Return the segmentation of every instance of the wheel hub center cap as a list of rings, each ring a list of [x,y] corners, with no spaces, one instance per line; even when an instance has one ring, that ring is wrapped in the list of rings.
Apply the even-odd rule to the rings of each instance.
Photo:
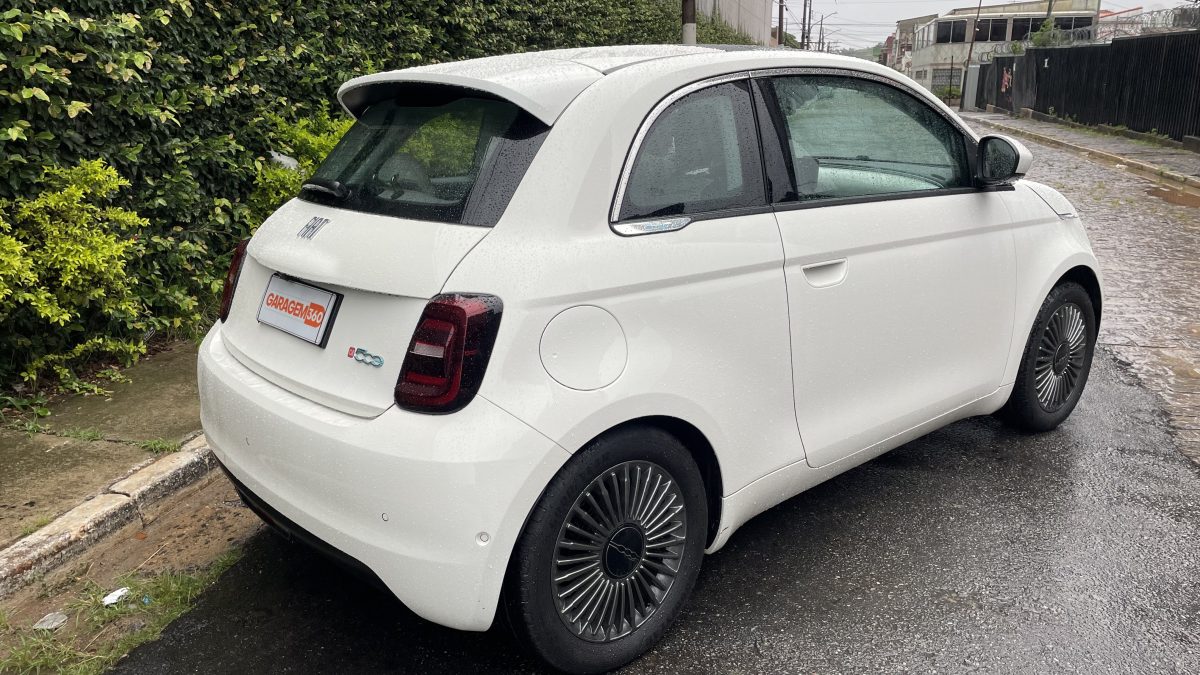
[[[1068,359],[1070,352],[1069,346],[1064,342],[1056,350],[1053,360],[1053,366],[1055,373],[1061,376],[1066,372],[1068,364]]]
[[[632,525],[627,525],[616,530],[605,545],[603,552],[603,564],[605,572],[613,578],[623,578],[630,575],[637,569],[643,558],[645,551],[645,542],[644,537],[639,529]]]

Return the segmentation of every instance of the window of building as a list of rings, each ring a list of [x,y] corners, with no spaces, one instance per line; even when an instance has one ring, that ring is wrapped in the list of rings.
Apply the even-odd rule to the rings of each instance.
[[[1014,18],[1012,21],[1012,32],[1011,39],[1015,41],[1020,41],[1028,39],[1029,35],[1040,27],[1041,19],[1031,18],[1028,17],[1024,18]]]
[[[958,87],[962,84],[961,79],[962,70],[957,68],[933,68],[932,75],[931,88],[936,94],[939,88],[952,87]]]
[[[977,42],[999,42],[1006,40],[1007,26],[1007,19],[981,19],[976,22],[974,38]]]
[[[1070,30],[1090,27],[1092,24],[1092,17],[1058,17],[1054,19],[1054,27],[1061,30]]]
[[[966,42],[966,20],[957,20],[955,21],[939,21],[936,25],[937,29],[936,36],[936,42],[940,44],[951,43],[961,43]]]

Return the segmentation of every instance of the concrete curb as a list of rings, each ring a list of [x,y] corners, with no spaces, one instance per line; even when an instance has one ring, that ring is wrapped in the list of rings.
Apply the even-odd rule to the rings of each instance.
[[[1053,137],[1010,126],[999,122],[974,117],[970,120],[1011,135],[1025,138],[1042,144],[1067,150],[1123,165],[1129,171],[1146,177],[1170,181],[1185,187],[1200,188],[1200,177],[1189,176],[1165,169],[1156,165],[1061,140]]]
[[[136,520],[151,521],[157,504],[203,478],[217,466],[204,436],[200,434],[177,451],[152,462],[113,484],[102,494],[84,502],[47,525],[0,551],[0,600],[6,597],[48,571],[74,559],[108,535]]]

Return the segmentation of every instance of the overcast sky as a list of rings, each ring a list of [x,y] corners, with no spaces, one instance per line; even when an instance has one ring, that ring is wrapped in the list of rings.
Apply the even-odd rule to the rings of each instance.
[[[975,7],[977,0],[813,0],[813,20],[815,25],[821,15],[826,15],[825,29],[828,40],[838,41],[840,47],[858,48],[875,44],[885,39],[895,28],[896,20],[943,12],[960,7]],[[1175,6],[1179,0],[1116,0],[1102,0],[1102,8],[1117,11],[1143,5],[1147,10]],[[789,33],[799,35],[803,0],[786,0],[786,27]],[[984,0],[984,4],[1002,4],[1005,0]],[[777,18],[778,8],[776,4],[774,13]]]

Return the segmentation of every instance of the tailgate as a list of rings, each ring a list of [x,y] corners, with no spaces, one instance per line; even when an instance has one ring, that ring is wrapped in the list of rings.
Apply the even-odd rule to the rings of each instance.
[[[490,230],[486,228],[403,219],[338,209],[293,199],[259,227],[248,249],[229,317],[221,332],[227,346],[239,361],[273,383],[299,395],[350,414],[368,417],[380,414],[393,403],[393,392],[409,341],[428,298],[436,295],[459,262]],[[300,330],[287,331],[286,316],[279,314],[295,301],[319,311],[295,314]],[[336,311],[324,304],[337,293]],[[313,327],[311,332],[303,329],[305,320]],[[319,333],[322,340],[308,340]]]

